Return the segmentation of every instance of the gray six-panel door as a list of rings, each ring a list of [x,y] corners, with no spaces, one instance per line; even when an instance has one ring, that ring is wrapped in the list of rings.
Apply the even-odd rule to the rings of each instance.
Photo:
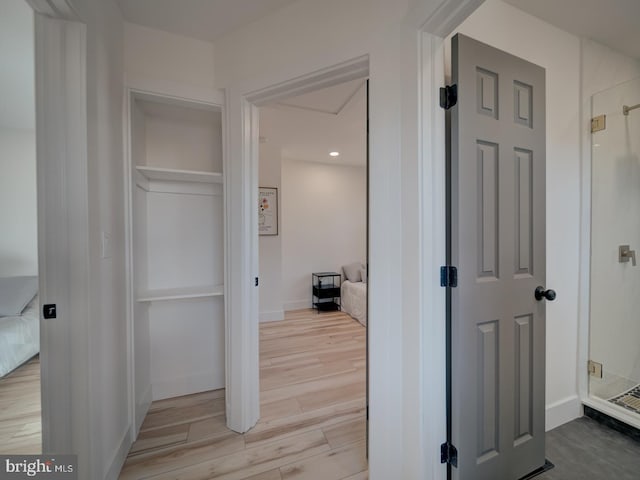
[[[458,99],[451,112],[451,148],[450,253],[451,263],[458,268],[458,287],[451,289],[451,442],[458,450],[458,466],[452,469],[452,478],[463,480],[516,480],[543,466],[545,458],[545,300],[537,301],[533,293],[538,285],[545,286],[545,70],[540,67],[462,35],[456,35],[452,41],[452,81],[457,85]]]

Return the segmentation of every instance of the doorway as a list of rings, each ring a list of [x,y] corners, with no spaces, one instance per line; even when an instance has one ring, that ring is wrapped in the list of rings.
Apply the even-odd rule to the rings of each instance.
[[[42,429],[40,371],[40,324],[38,292],[38,218],[36,164],[35,78],[34,12],[24,0],[6,0],[0,8],[0,62],[7,67],[2,76],[3,104],[0,110],[0,222],[3,232],[0,239],[0,393],[2,400],[0,411],[0,452],[4,454],[36,454],[42,452]]]
[[[366,471],[367,337],[368,196],[367,119],[367,79],[358,78],[320,89],[279,99],[260,107],[258,226],[260,257],[260,420],[254,429],[264,436],[269,436],[269,425],[285,422],[294,424],[303,418],[323,432],[334,454],[353,460],[345,463],[352,470],[335,472],[335,478]],[[341,462],[329,462],[326,468],[335,469]]]
[[[336,272],[342,277],[335,282],[338,288],[345,277],[342,267],[356,263],[352,280],[361,281],[360,269],[367,269],[367,198],[366,79],[357,79],[330,87],[283,99],[260,107],[259,201],[260,287],[260,304],[261,320],[281,320],[281,312],[318,306],[325,298],[312,298],[312,272]],[[339,294],[334,304],[320,305],[320,309],[341,305]],[[366,324],[366,312],[358,304],[355,310],[363,310],[361,321]],[[273,218],[269,211],[275,206],[278,210]]]

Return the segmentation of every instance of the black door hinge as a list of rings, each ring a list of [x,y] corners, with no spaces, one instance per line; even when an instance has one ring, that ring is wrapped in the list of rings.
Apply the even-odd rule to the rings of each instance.
[[[457,468],[458,464],[457,459],[458,461],[458,453],[456,447],[451,444],[447,442],[442,444],[441,445],[441,463],[449,464]]]
[[[453,85],[440,88],[440,105],[442,109],[448,110],[457,104],[457,85]]]
[[[440,283],[442,287],[457,287],[457,268],[453,266],[441,266],[440,271]]]

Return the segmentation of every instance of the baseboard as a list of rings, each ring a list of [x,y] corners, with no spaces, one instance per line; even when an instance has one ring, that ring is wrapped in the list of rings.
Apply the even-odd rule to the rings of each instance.
[[[312,303],[311,299],[303,299],[305,300],[290,301],[283,304],[284,311],[288,311],[304,309],[312,308]]]
[[[259,317],[259,321],[262,322],[268,322],[279,321],[284,320],[284,310],[281,310],[277,311],[270,311],[260,312]]]
[[[135,430],[133,433],[135,440],[140,430],[141,426],[148,411],[152,402],[152,389],[150,383],[145,392],[142,396],[140,402],[136,402],[136,407]]]
[[[559,426],[582,416],[582,405],[577,395],[560,400],[546,407],[546,415],[545,428],[547,432]]]
[[[118,480],[120,473],[132,444],[130,428],[127,428],[123,435],[118,447],[115,452],[110,463],[109,462],[108,467],[104,476],[105,480]]]
[[[205,374],[200,374],[154,382],[152,385],[152,398],[154,401],[206,391],[219,389],[225,387],[224,372],[222,376],[209,373]]]

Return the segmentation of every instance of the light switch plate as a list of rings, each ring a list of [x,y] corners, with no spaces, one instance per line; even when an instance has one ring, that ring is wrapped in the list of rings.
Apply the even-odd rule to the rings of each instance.
[[[108,259],[112,257],[112,251],[111,238],[110,234],[106,232],[102,232],[101,247],[101,253],[102,259]]]

